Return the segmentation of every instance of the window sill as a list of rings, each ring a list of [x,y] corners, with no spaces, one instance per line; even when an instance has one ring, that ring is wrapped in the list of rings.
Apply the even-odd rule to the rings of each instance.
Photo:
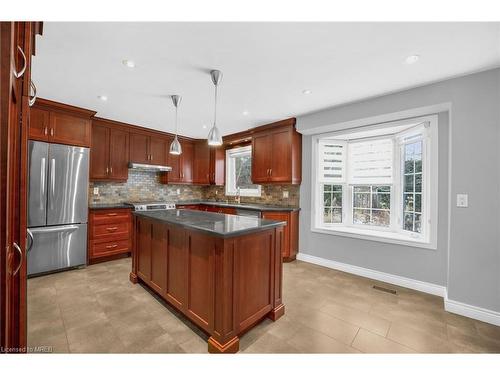
[[[436,250],[437,248],[436,244],[424,241],[417,238],[412,238],[403,234],[391,232],[378,232],[371,230],[346,227],[334,227],[330,228],[322,227],[314,227],[310,230],[313,232],[332,235],[342,236],[371,241],[381,242],[394,244],[398,244],[406,246],[423,248],[432,250]]]

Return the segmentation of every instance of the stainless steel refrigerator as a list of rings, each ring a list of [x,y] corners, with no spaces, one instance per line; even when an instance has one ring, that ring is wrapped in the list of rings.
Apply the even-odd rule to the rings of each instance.
[[[89,160],[89,148],[77,147],[34,141],[30,141],[28,167],[29,179],[28,202],[28,240],[27,269],[28,275],[32,275],[74,267],[86,264]]]

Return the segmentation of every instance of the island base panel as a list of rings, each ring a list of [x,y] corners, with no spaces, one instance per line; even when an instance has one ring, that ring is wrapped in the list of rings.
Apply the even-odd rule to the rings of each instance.
[[[278,320],[280,318],[284,315],[285,311],[285,305],[283,304],[280,305],[272,309],[267,315],[268,318],[274,321]]]
[[[208,340],[208,352],[211,353],[217,354],[218,353],[237,353],[239,350],[239,338],[237,337],[232,338],[230,341],[223,345],[218,342],[214,337],[210,337]]]

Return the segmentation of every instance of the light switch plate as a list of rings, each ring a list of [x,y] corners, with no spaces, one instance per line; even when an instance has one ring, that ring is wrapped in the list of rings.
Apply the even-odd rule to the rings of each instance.
[[[283,191],[283,198],[289,198],[289,192],[287,191]]]
[[[99,189],[98,187],[94,187],[93,190],[93,194],[95,195],[99,195]]]
[[[468,194],[457,194],[457,207],[461,207],[464,208],[468,207]]]

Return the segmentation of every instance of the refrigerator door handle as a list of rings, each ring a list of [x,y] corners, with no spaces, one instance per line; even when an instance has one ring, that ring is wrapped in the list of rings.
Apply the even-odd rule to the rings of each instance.
[[[30,230],[32,234],[43,233],[51,233],[56,232],[73,231],[79,228],[77,225],[64,225],[66,226],[56,227],[51,227],[35,228],[31,228]]]
[[[53,157],[51,160],[50,179],[51,177],[51,192],[52,196],[50,200],[49,198],[50,204],[50,208],[53,209],[53,202],[55,195],[55,160]]]
[[[20,258],[19,264],[15,270],[12,274],[14,276],[17,274],[20,269],[23,262],[23,254],[21,250],[21,249],[17,243],[13,242],[13,247],[18,251]]]
[[[33,234],[32,233],[30,229],[27,229],[27,233],[30,240],[30,243],[27,249],[27,252],[29,252],[33,246],[34,240]]]
[[[45,158],[41,158],[40,178],[40,209],[44,209],[45,198],[44,200],[45,192],[45,188],[46,180],[45,182],[46,172],[46,168],[45,166],[46,160]]]

